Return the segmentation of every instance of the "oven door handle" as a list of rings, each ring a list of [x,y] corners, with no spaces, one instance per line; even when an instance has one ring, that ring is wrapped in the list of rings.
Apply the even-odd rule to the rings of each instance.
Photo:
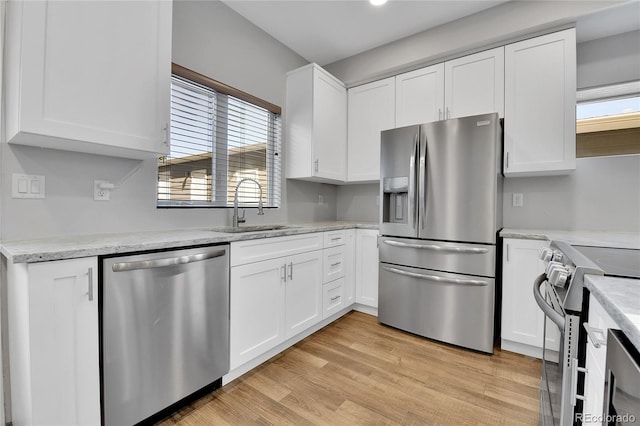
[[[542,285],[547,279],[545,272],[536,278],[533,285],[533,294],[536,302],[546,316],[558,326],[561,331],[563,331],[565,327],[565,320],[564,316],[555,311],[555,310],[551,305],[547,303],[545,299],[542,295],[540,289]]]

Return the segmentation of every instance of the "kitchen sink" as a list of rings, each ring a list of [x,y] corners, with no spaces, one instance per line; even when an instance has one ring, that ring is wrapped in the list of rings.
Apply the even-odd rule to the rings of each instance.
[[[211,228],[211,230],[216,232],[233,233],[238,233],[255,232],[266,231],[281,230],[295,228],[295,226],[275,224],[269,225],[254,225],[234,227],[230,226],[223,227]]]

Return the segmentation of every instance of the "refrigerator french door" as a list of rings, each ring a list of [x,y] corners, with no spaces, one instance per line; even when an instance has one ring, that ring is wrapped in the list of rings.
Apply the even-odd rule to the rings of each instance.
[[[379,321],[385,324],[430,338],[489,353],[493,353],[496,251],[497,232],[501,226],[501,165],[502,131],[498,116],[494,113],[441,121],[389,130],[381,133],[380,240]]]

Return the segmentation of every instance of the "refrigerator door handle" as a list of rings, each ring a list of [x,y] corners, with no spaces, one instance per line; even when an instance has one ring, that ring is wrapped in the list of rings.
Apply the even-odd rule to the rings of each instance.
[[[426,172],[427,148],[427,144],[425,139],[424,150],[420,150],[419,165],[419,203],[418,214],[420,222],[420,230],[424,229],[425,224],[426,208]]]
[[[417,225],[418,211],[416,202],[415,198],[416,172],[416,163],[418,156],[418,151],[419,133],[416,133],[414,140],[414,145],[411,156],[410,160],[409,185],[409,212],[413,216],[409,218],[411,223],[412,229],[415,229]]]
[[[391,246],[407,248],[413,248],[430,250],[437,251],[457,253],[472,254],[484,254],[489,252],[489,250],[485,248],[452,247],[449,247],[432,244],[426,244],[408,243],[390,240],[383,240],[383,243],[387,244]]]
[[[482,286],[486,286],[489,284],[485,281],[481,280],[463,279],[459,279],[449,278],[433,275],[416,273],[402,270],[397,268],[390,267],[384,266],[383,269],[389,272],[397,274],[414,278],[424,279],[437,282],[450,284],[463,285]]]

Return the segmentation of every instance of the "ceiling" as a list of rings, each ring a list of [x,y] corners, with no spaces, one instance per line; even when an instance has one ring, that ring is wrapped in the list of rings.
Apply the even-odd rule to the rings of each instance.
[[[221,0],[241,15],[310,62],[325,65],[426,30],[504,3],[509,0],[391,0],[383,6],[372,6],[367,0]],[[585,41],[640,28],[640,1],[635,0],[625,5],[609,8],[604,11],[581,18],[577,24],[578,41]]]

